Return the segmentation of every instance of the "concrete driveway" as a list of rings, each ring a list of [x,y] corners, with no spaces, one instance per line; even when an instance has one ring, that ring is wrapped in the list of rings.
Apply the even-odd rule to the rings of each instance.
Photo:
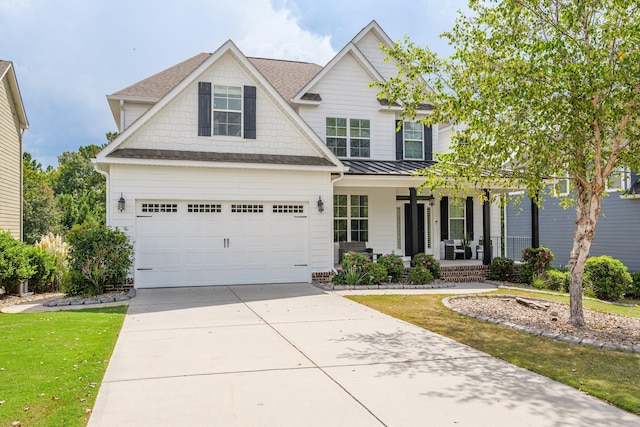
[[[473,426],[639,426],[640,419],[571,388],[496,359],[473,349],[306,284],[289,284],[142,290],[132,301],[89,422],[90,426]]]

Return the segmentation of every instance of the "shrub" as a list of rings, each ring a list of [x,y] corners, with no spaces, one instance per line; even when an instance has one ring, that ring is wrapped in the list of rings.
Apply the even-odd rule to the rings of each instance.
[[[29,263],[33,269],[34,273],[29,279],[29,290],[38,293],[53,291],[53,279],[56,266],[55,258],[45,251],[37,247],[31,246],[26,246],[25,251]]]
[[[541,247],[534,248],[530,247],[523,250],[522,255],[522,260],[523,264],[520,269],[520,281],[523,283],[527,283],[532,284],[534,276],[539,274],[551,268],[551,264],[554,258],[553,254],[547,247],[539,246]]]
[[[354,265],[347,270],[342,269],[334,277],[332,281],[333,285],[347,285],[354,286],[362,284],[365,276],[361,268],[359,268]]]
[[[422,266],[427,268],[430,270],[431,274],[434,279],[440,278],[441,272],[440,263],[431,255],[423,253],[419,253],[412,258],[411,265],[415,267],[416,266]]]
[[[71,246],[69,254],[70,283],[65,286],[65,293],[74,294],[96,295],[104,292],[107,285],[118,287],[123,286],[126,281],[127,274],[132,264],[133,248],[127,235],[117,229],[110,229],[104,226],[88,224],[74,226],[67,236]]]
[[[508,258],[500,257],[496,257],[491,260],[489,278],[493,280],[511,281],[513,277],[514,267],[514,261]]]
[[[387,270],[382,264],[371,262],[364,264],[362,271],[363,275],[363,284],[372,285],[377,285],[381,283],[386,281],[388,274]]]
[[[388,274],[393,282],[398,282],[402,276],[404,272],[404,264],[401,257],[393,253],[390,253],[378,258],[377,263],[381,265],[386,269]]]
[[[596,298],[608,301],[617,301],[623,297],[631,281],[631,276],[622,262],[608,256],[590,257],[586,262],[583,280],[585,287],[592,291]]]
[[[434,279],[430,269],[425,266],[419,265],[412,268],[409,274],[408,279],[409,283],[415,285],[421,285],[429,283],[433,281]]]
[[[630,297],[635,298],[640,298],[640,271],[637,272],[633,273],[632,274],[632,281],[628,289],[627,293]]]
[[[368,262],[371,262],[371,258],[367,254],[352,252],[345,253],[341,262],[342,268],[346,271],[350,269],[354,266],[361,269],[364,264]]]
[[[567,292],[569,287],[570,280],[570,276],[568,271],[563,271],[552,269],[545,272],[544,277],[546,288],[551,290],[558,291],[562,291]]]
[[[546,283],[545,278],[543,274],[535,274],[532,279],[532,284],[534,288],[539,289],[541,290],[546,289]]]
[[[55,235],[49,232],[47,235],[43,236],[39,242],[35,244],[35,246],[45,251],[54,257],[56,265],[53,275],[53,290],[61,290],[63,282],[67,276],[68,268],[68,260],[67,260],[69,249],[69,245],[64,241],[60,235]]]
[[[30,265],[29,258],[27,254],[26,245],[13,238],[9,232],[4,231],[0,231],[0,286],[4,286],[9,294],[17,291],[19,284],[29,279],[35,272],[34,268]]]

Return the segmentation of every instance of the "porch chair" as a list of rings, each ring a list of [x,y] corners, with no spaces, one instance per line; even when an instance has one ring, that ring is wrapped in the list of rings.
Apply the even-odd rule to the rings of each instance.
[[[465,250],[463,245],[461,241],[449,240],[444,240],[445,260],[454,260],[460,258],[465,260]]]
[[[476,245],[476,260],[480,259],[479,258],[479,256],[481,253],[484,257],[484,249],[483,238],[480,238],[479,241],[478,245]],[[490,243],[491,253],[492,255],[492,246],[493,242],[490,238]]]

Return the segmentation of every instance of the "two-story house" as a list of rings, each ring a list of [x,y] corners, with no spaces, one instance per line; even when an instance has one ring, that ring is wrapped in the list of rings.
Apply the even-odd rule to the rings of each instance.
[[[13,64],[9,61],[0,60],[0,229],[10,232],[14,238],[22,240],[22,134],[28,127],[28,123]]]
[[[422,251],[442,258],[442,241],[472,235],[475,244],[483,235],[500,234],[499,210],[468,196],[456,200],[446,193],[418,194],[422,179],[414,172],[434,165],[434,155],[447,149],[451,127],[426,127],[416,121],[401,121],[401,108],[379,100],[373,82],[397,75],[396,63],[387,61],[379,45],[393,43],[375,21],[364,28],[324,67],[310,63],[246,57],[230,40],[212,54],[202,53],[107,97],[121,134],[95,158],[95,168],[107,176],[107,223],[127,230],[135,244],[135,287],[186,286],[243,283],[310,282],[314,275],[330,272],[337,261],[338,241],[363,241],[377,253],[394,253],[409,256]],[[429,106],[425,106],[418,118],[429,113]]]

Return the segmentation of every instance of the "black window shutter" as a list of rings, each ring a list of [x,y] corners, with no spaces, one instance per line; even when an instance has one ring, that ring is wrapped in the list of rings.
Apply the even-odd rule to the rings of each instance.
[[[244,86],[244,139],[256,139],[256,86]]]
[[[397,119],[395,123],[396,125],[396,160],[403,160],[404,156],[403,151],[403,130],[402,121],[398,120]],[[398,130],[398,126],[400,126],[399,128]]]
[[[445,196],[440,199],[440,214],[441,236],[440,240],[448,240],[449,236],[449,220],[448,213],[449,209],[448,208],[449,204],[448,197]]]
[[[424,125],[424,160],[433,160],[433,142],[432,127]]]
[[[198,87],[198,136],[211,136],[212,106],[212,101],[211,82],[199,82]]]
[[[466,233],[470,235],[473,240],[474,227],[473,229],[473,220],[474,216],[473,209],[473,198],[471,197],[467,197],[466,200],[466,207],[465,211],[466,219]]]

